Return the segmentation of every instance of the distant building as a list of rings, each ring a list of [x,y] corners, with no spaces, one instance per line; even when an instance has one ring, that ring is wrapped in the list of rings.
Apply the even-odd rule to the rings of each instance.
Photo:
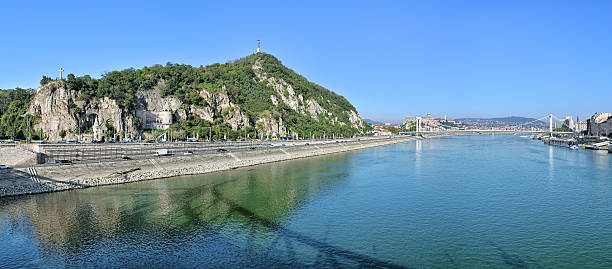
[[[373,128],[373,132],[375,133],[384,131],[384,129],[382,125],[374,125]]]
[[[595,113],[591,118],[587,120],[587,136],[612,136],[612,113]]]
[[[554,127],[555,129],[559,129],[574,130],[574,122],[571,116],[566,116],[565,119],[557,121],[554,123]]]
[[[580,122],[576,122],[574,126],[574,132],[582,132],[587,131],[587,122],[585,121],[578,121]]]

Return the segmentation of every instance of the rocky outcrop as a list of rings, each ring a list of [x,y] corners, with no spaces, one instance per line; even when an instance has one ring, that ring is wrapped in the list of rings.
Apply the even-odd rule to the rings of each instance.
[[[68,89],[64,82],[51,82],[43,87],[39,88],[27,111],[30,114],[35,115],[36,118],[40,117],[40,120],[34,120],[33,130],[43,130],[46,137],[52,141],[56,141],[62,139],[59,135],[61,130],[68,132],[74,130],[78,127],[78,122],[76,117],[74,111],[69,111],[69,103],[73,103],[77,99],[78,93]],[[68,134],[68,138],[72,138],[72,134]],[[79,102],[81,106],[85,105],[81,102]]]
[[[176,97],[161,97],[161,90],[166,86],[162,79],[156,86],[149,90],[139,91],[136,94],[134,112],[137,118],[140,118],[143,124],[142,129],[168,129],[173,122],[175,118],[178,121],[183,120],[187,118],[187,112],[182,107],[183,103]]]
[[[79,93],[68,88],[65,82],[61,81],[55,81],[39,88],[27,111],[30,114],[35,116],[33,127],[34,130],[43,130],[45,138],[51,141],[56,141],[64,139],[69,140],[107,140],[112,138],[103,137],[109,126],[118,132],[132,132],[132,116],[126,116],[122,109],[118,107],[114,100],[107,98],[86,98],[80,95]],[[63,139],[60,134],[65,134]],[[98,137],[94,137],[94,134],[98,134]]]
[[[283,120],[279,116],[278,120],[269,114],[265,116],[258,119],[256,125],[262,130],[261,133],[262,136],[271,137],[287,137],[287,129],[283,124]]]
[[[214,113],[213,109],[209,106],[203,107],[199,107],[191,104],[190,109],[191,113],[192,113],[196,115],[200,118],[207,121],[212,122],[214,119]]]
[[[238,106],[231,106],[228,113],[224,118],[224,122],[228,123],[234,131],[235,130],[241,129],[245,127],[250,126],[249,119],[245,114],[243,114]]]
[[[326,110],[319,105],[316,101],[312,99],[308,99],[306,102],[307,108],[308,113],[314,118],[317,118],[319,114],[323,114],[323,115],[327,114],[327,110]]]
[[[243,113],[238,105],[231,103],[225,86],[223,86],[220,91],[216,92],[205,90],[201,90],[199,93],[204,99],[208,105],[203,107],[192,105],[190,108],[190,112],[197,115],[202,119],[213,122],[215,115],[222,115],[222,122],[229,124],[234,131],[249,126],[251,126],[249,118]]]
[[[348,112],[349,116],[349,119],[351,123],[354,128],[358,128],[360,129],[364,127],[364,123],[355,110],[352,110]]]

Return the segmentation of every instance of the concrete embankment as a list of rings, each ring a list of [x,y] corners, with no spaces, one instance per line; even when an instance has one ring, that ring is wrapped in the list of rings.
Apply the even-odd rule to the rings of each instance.
[[[11,167],[20,167],[31,166],[36,164],[36,154],[34,153],[19,147],[16,145],[0,145],[0,165],[5,165]]]
[[[146,159],[103,162],[95,162],[66,165],[45,165],[14,169],[6,169],[0,170],[0,197],[58,191],[113,184],[118,184],[146,180],[179,176],[201,174],[267,163],[349,151],[399,143],[422,138],[405,136],[389,138],[356,140],[339,143],[315,144],[299,146],[277,147],[272,147],[268,149],[237,152],[220,152],[212,154],[181,156],[153,157]]]

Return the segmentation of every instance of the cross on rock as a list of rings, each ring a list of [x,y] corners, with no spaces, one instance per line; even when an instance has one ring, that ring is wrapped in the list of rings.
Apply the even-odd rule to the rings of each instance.
[[[58,70],[60,74],[59,80],[62,80],[62,74],[64,70],[60,67],[60,69]]]

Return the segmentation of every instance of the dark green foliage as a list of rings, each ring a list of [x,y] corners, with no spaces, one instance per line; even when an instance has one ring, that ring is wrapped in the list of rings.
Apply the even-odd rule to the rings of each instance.
[[[18,88],[13,90],[0,90],[0,138],[4,139],[8,138],[15,139],[25,139],[27,132],[27,118],[22,116],[25,114],[28,107],[33,96],[33,91]],[[32,122],[36,119],[33,116]]]
[[[134,117],[134,121],[133,123],[136,130],[141,130],[143,126],[143,123],[141,118],[136,117],[135,119]]]
[[[80,77],[76,77],[72,74],[69,74],[66,81],[70,89],[77,89],[81,91],[81,97],[87,98],[90,96],[97,96],[98,80],[94,79],[87,75]]]
[[[73,100],[69,100],[69,102],[67,106],[68,110],[69,111],[74,114],[79,114],[81,110],[80,109],[76,104],[71,101]]]
[[[108,123],[106,123],[105,126],[108,129],[106,130],[105,130],[104,134],[106,138],[106,141],[110,141],[114,140],[115,130],[112,124]]]
[[[566,132],[571,131],[566,127],[562,127],[558,128],[554,128],[554,130],[552,131],[559,132]]]
[[[104,75],[100,80],[92,78],[88,75],[79,77],[69,74],[66,82],[70,89],[81,91],[80,99],[86,99],[93,97],[108,97],[115,100],[119,107],[127,111],[131,111],[133,107],[135,98],[135,93],[140,90],[145,90],[150,89],[156,84],[156,80],[152,78],[142,70],[127,69],[122,71],[113,71]]]
[[[440,124],[443,125],[452,127],[456,127],[458,126],[454,123],[446,121],[441,121]]]
[[[43,76],[40,82],[40,85],[43,86],[50,82],[51,81],[53,80],[49,77],[45,76]]]

